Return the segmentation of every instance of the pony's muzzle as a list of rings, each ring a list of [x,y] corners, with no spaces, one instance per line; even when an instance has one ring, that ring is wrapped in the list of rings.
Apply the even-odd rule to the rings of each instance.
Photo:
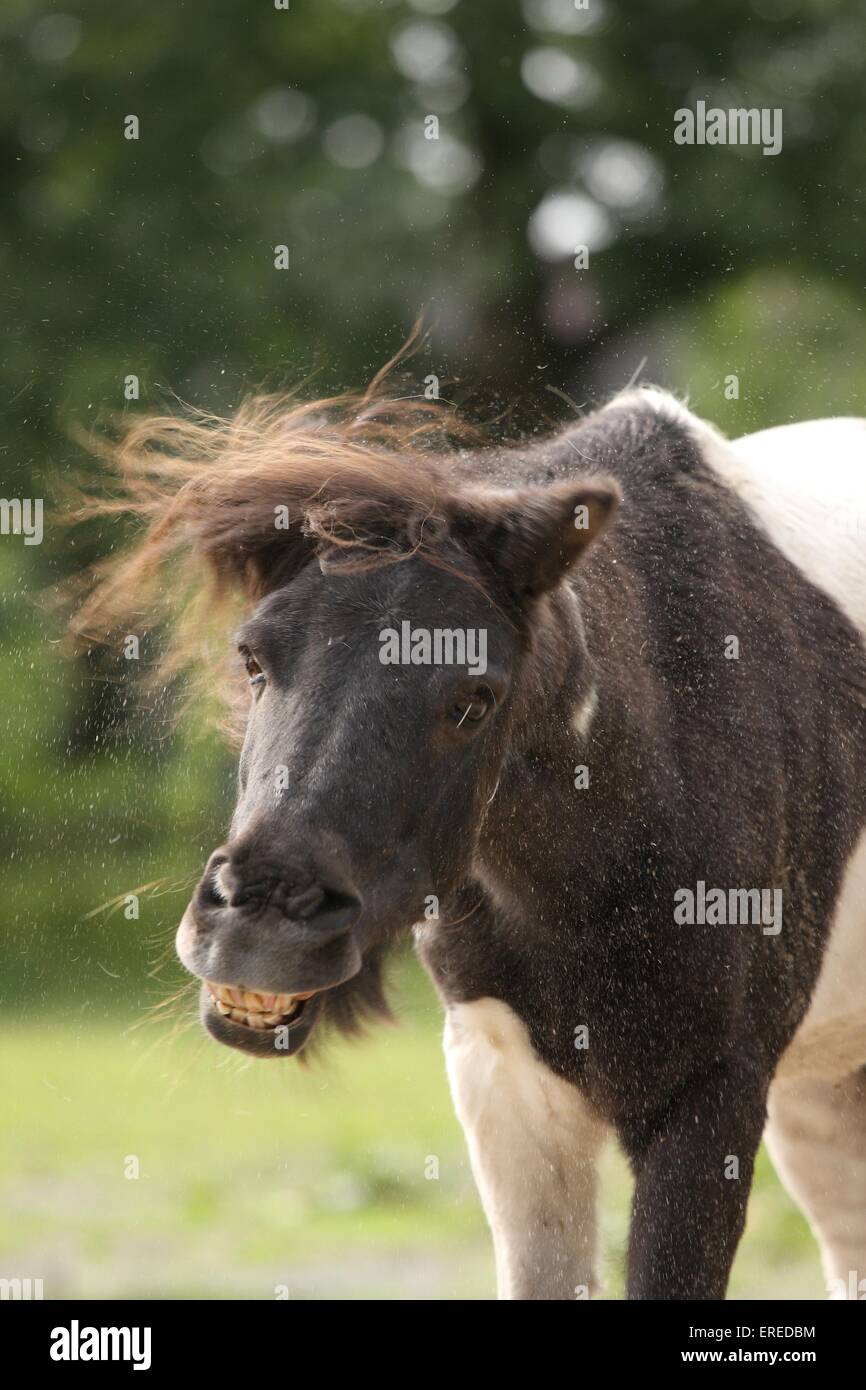
[[[184,966],[206,982],[271,995],[307,995],[335,986],[357,973],[361,965],[361,949],[353,930],[362,910],[361,896],[327,847],[316,845],[290,856],[262,853],[251,840],[240,838],[213,852],[177,932],[177,949]]]

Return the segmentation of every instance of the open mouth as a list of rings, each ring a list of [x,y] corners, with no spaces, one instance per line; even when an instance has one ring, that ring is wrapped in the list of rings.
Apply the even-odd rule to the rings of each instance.
[[[321,1013],[324,994],[323,990],[283,993],[249,989],[242,985],[230,985],[205,979],[201,982],[200,1013],[202,1022],[210,1035],[221,1043],[257,1057],[288,1057],[296,1055],[305,1045]]]
[[[307,1002],[316,991],[295,994],[260,992],[206,980],[205,983],[215,1007],[222,1016],[241,1026],[260,1031],[270,1030],[299,1022],[305,1010]]]

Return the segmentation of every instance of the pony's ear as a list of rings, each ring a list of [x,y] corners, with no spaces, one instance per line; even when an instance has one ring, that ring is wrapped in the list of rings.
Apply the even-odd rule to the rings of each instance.
[[[529,599],[553,588],[606,526],[622,497],[618,483],[610,477],[592,477],[544,486],[536,486],[515,490],[490,490],[465,495],[453,501],[450,518],[452,535],[498,577],[518,600]]]

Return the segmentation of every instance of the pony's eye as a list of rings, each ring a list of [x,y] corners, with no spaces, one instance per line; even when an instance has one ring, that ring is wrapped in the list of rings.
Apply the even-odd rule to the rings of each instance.
[[[249,653],[245,653],[245,664],[251,686],[260,686],[265,684],[266,677],[261,667],[254,657]]]
[[[449,712],[451,719],[456,723],[458,727],[466,723],[477,723],[484,719],[495,702],[492,692],[485,687],[481,687],[469,695],[459,698],[452,706]]]

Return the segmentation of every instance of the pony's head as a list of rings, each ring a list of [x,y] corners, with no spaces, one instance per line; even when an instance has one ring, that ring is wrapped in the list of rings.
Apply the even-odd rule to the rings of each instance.
[[[78,625],[91,634],[146,597],[146,581],[183,600],[185,626],[175,646],[188,652],[211,618],[223,625],[224,668],[243,672],[247,686],[236,806],[227,837],[211,854],[177,932],[177,953],[200,981],[202,1022],[217,1040],[263,1057],[297,1053],[323,1016],[349,1032],[368,1014],[385,1011],[380,968],[387,943],[450,898],[471,875],[473,856],[509,748],[545,720],[549,692],[539,677],[537,612],[543,602],[564,601],[561,580],[605,523],[619,496],[614,482],[592,477],[511,491],[483,484],[453,433],[444,440],[442,408],[416,401],[388,401],[370,395],[302,405],[261,396],[245,404],[231,421],[165,419],[140,421],[129,429],[114,455],[126,487],[101,510],[132,509],[150,522],[137,548],[104,576]],[[240,622],[230,643],[224,598],[238,605]],[[580,662],[577,652],[545,654],[553,663]],[[194,593],[170,569],[176,561],[184,568]]]

